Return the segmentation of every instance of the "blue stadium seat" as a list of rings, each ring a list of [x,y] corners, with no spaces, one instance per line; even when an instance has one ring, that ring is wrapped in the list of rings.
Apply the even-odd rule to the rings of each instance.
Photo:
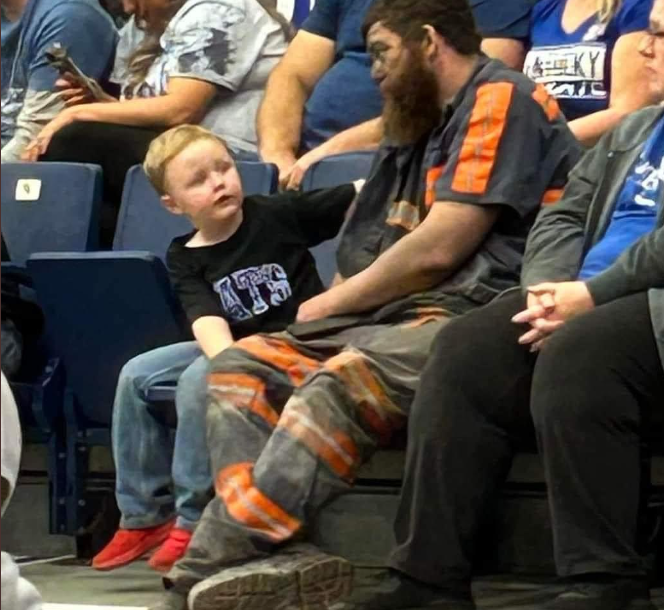
[[[1,200],[2,230],[12,262],[17,265],[23,265],[31,253],[45,251],[86,251],[97,249],[99,228],[98,222],[101,199],[101,188],[102,172],[99,166],[74,163],[6,163],[2,163]]]
[[[29,300],[35,298],[30,289],[32,281],[24,266],[29,254],[41,251],[83,251],[97,249],[98,243],[102,172],[100,166],[72,163],[2,163],[1,202],[2,230],[11,262],[6,262],[3,250],[2,278],[13,277],[21,286],[21,297]],[[64,371],[50,341],[43,337],[38,341],[24,345],[23,363],[18,378],[11,381],[11,386],[17,400],[25,442],[46,445],[48,458],[50,517],[49,529],[51,533],[63,533],[66,528],[66,513],[65,509],[66,483],[65,441],[63,416]]]
[[[113,246],[113,250],[128,250],[137,249],[150,251],[163,260],[172,238],[192,230],[192,226],[186,217],[171,214],[163,206],[156,191],[152,187],[140,166],[134,166],[127,174],[123,191],[123,196]],[[276,191],[278,182],[278,174],[276,166],[257,162],[239,162],[237,166],[240,174],[245,194],[270,194]]]
[[[65,367],[67,382],[64,401],[64,411],[67,433],[67,533],[73,534],[86,523],[85,492],[88,453],[91,446],[110,444],[110,426],[115,389],[120,369],[131,358],[153,348],[191,338],[181,321],[181,310],[171,290],[166,270],[162,262],[150,252],[125,252],[71,253],[41,253],[32,255],[27,264],[54,343]]]
[[[374,152],[362,151],[329,156],[323,159],[310,167],[305,174],[301,187],[304,191],[322,188],[332,187],[368,177],[373,162]],[[327,241],[311,249],[314,256],[320,277],[326,286],[330,284],[336,272],[336,251],[343,232],[343,227],[336,238]]]

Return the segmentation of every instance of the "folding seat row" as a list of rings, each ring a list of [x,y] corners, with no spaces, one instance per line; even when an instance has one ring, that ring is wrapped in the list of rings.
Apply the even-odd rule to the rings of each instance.
[[[130,358],[149,349],[191,337],[169,283],[163,260],[171,239],[192,229],[187,219],[166,212],[140,167],[131,168],[126,180],[112,252],[85,251],[96,249],[101,174],[99,168],[72,164],[39,164],[2,165],[2,196],[3,232],[13,262],[27,262],[27,271],[45,315],[49,348],[64,368],[66,383],[61,407],[52,406],[50,412],[61,414],[62,422],[51,425],[43,436],[55,446],[48,462],[52,481],[61,481],[53,489],[51,530],[73,534],[87,521],[85,488],[90,447],[110,444],[110,426],[115,385],[122,365]],[[369,172],[372,156],[369,152],[333,157],[311,168],[302,185],[308,189],[334,185],[364,177]],[[277,185],[276,167],[259,163],[238,163],[238,167],[246,194],[275,192]],[[333,239],[313,253],[327,281],[333,276],[335,243]],[[174,387],[156,387],[149,395],[149,400],[172,401]],[[23,410],[31,414],[36,409],[26,404]],[[70,224],[65,217],[75,215]]]

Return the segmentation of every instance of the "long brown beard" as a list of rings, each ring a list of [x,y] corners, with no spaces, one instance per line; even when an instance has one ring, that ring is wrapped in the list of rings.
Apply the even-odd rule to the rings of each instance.
[[[428,133],[440,123],[441,117],[441,110],[438,99],[438,87],[435,77],[424,65],[424,59],[418,49],[410,52],[411,60],[400,76],[398,87],[385,96],[383,114],[385,134],[390,141],[398,145],[406,145],[415,143],[424,135]]]

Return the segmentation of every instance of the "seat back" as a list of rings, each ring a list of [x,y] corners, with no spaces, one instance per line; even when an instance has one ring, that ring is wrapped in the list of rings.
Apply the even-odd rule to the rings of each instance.
[[[48,322],[48,331],[66,370],[68,386],[75,395],[80,426],[110,426],[113,401],[119,372],[124,364],[134,356],[160,346],[192,338],[184,330],[181,309],[170,287],[167,272],[161,260],[151,253],[132,251],[128,252],[65,253],[41,253],[32,255],[28,261],[28,269],[33,279],[39,302]]]
[[[375,151],[356,151],[358,152],[345,153],[329,156],[312,165],[306,172],[303,178],[301,188],[305,191],[322,188],[333,187],[365,178],[369,175],[375,154]]]
[[[102,195],[102,169],[98,166],[89,164],[40,162],[36,163],[2,163],[1,199],[2,233],[13,263],[23,266],[31,253],[47,251],[88,251],[98,248],[99,214]]]
[[[163,206],[157,193],[148,180],[141,166],[137,165],[130,169],[125,180],[122,199],[113,246],[113,250],[148,250],[163,260],[173,238],[191,231],[193,227],[186,217],[170,213]],[[245,194],[270,194],[276,191],[278,182],[277,166],[255,162],[238,162],[237,166]]]
[[[306,172],[302,182],[302,190],[309,190],[332,187],[368,177],[375,153],[365,151],[335,155],[325,158],[311,166]],[[344,225],[337,236],[311,249],[320,277],[326,287],[330,284],[337,270],[336,253],[345,225]]]

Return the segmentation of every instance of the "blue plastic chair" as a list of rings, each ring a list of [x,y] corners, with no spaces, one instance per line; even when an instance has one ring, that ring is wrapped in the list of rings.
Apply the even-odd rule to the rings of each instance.
[[[27,264],[54,343],[65,367],[67,383],[64,399],[64,415],[66,424],[67,474],[66,533],[75,534],[87,522],[86,487],[89,447],[110,444],[110,429],[113,401],[119,372],[124,364],[134,356],[163,345],[189,339],[185,325],[181,323],[181,310],[171,290],[166,270],[162,262],[150,252],[127,252],[71,253],[39,253],[31,256]]]
[[[163,260],[173,237],[184,234],[192,230],[192,225],[186,217],[172,214],[164,208],[157,193],[149,182],[141,167],[137,165],[131,168],[126,177],[113,246],[113,250],[128,250],[137,249],[150,251]],[[276,191],[278,184],[278,171],[275,165],[255,162],[239,162],[237,165],[245,194],[270,194]]]
[[[46,250],[53,251],[83,251],[97,249],[98,243],[102,172],[99,166],[74,163],[2,163],[1,200],[2,230],[12,262],[6,262],[3,255],[2,269],[3,277],[13,276],[22,286],[22,297],[30,298],[32,279],[23,267],[30,253]],[[16,397],[26,443],[46,444],[48,460],[50,514],[49,527],[50,533],[64,533],[66,529],[66,462],[63,414],[64,373],[62,364],[52,348],[52,343],[44,338],[24,353],[21,376],[10,384]]]
[[[332,187],[368,177],[372,166],[375,152],[361,152],[337,154],[323,159],[310,167],[304,175],[301,187],[303,191]],[[323,284],[327,286],[331,283],[337,270],[336,253],[344,228],[343,226],[339,233],[335,238],[322,243],[311,249]]]
[[[100,167],[95,165],[72,163],[6,163],[2,163],[1,200],[2,230],[12,262],[17,265],[23,265],[31,253],[45,251],[87,251],[97,249],[98,241],[102,172]]]

